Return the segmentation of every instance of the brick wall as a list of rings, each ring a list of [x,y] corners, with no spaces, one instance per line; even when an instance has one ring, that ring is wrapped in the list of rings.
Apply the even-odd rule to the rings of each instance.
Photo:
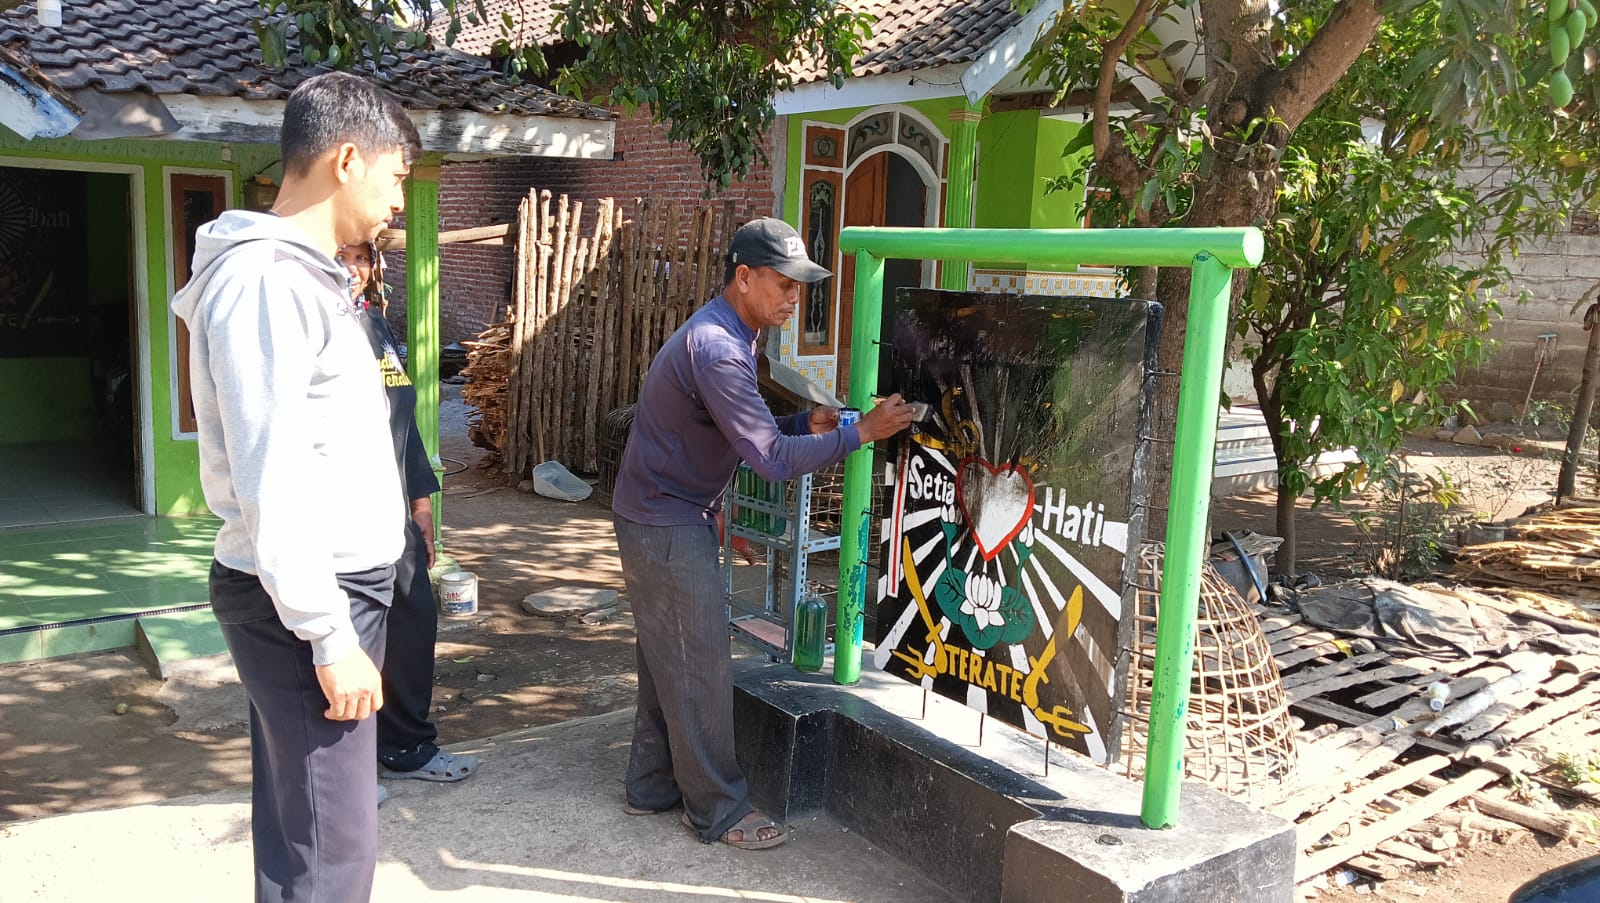
[[[666,140],[666,127],[654,125],[643,112],[618,119],[614,148],[622,159],[605,161],[529,158],[444,165],[441,178],[440,201],[441,230],[515,222],[519,200],[535,187],[589,202],[608,195],[622,201],[627,211],[637,196],[695,204],[708,202],[698,160],[683,146]],[[441,337],[443,344],[470,339],[492,322],[502,319],[509,297],[515,247],[456,244],[444,246],[441,252]],[[714,198],[732,200],[738,209],[761,215],[777,211],[772,173],[766,165],[753,168],[750,176]],[[405,317],[404,253],[386,254],[391,289],[390,321],[400,335],[404,335]],[[775,152],[775,134],[768,133],[768,156]],[[592,215],[593,203],[586,203],[585,219]]]
[[[1518,416],[1532,386],[1532,400],[1555,401],[1570,408],[1579,385],[1588,335],[1582,327],[1582,309],[1571,309],[1587,291],[1600,282],[1600,230],[1592,217],[1580,215],[1566,232],[1547,242],[1522,244],[1518,257],[1510,261],[1511,280],[1499,293],[1502,310],[1500,318],[1492,323],[1491,335],[1497,346],[1491,358],[1479,367],[1468,369],[1457,375],[1456,395],[1471,402],[1479,417],[1502,422]],[[1498,171],[1480,167],[1463,171],[1462,178],[1493,186],[1506,177]],[[1555,355],[1539,368],[1535,381],[1535,363],[1541,335],[1554,335]],[[1516,297],[1526,291],[1528,301],[1518,304]]]

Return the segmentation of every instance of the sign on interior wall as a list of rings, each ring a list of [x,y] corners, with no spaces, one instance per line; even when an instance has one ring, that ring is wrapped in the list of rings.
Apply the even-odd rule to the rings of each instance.
[[[45,357],[83,354],[89,325],[88,272],[93,262],[87,259],[86,182],[82,173],[0,166],[0,357]]]
[[[886,492],[878,608],[877,667],[1027,731],[1105,761],[1116,755],[1126,662],[1117,653],[1127,645],[1138,543],[1142,537],[1148,488],[1146,425],[1153,398],[1153,371],[1161,309],[1155,302],[914,290],[899,291],[886,322],[892,384],[884,389],[930,405],[928,418],[886,445],[892,471]]]

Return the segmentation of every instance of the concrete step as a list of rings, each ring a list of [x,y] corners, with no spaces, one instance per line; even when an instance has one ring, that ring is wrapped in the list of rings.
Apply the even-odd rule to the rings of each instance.
[[[184,676],[209,679],[219,673],[226,674],[232,670],[231,658],[215,618],[209,609],[197,610],[139,617],[136,624],[134,643],[141,657],[152,673],[165,680],[178,676]]]
[[[1212,492],[1213,497],[1242,494],[1272,488],[1277,485],[1275,454],[1272,447],[1270,433],[1258,408],[1235,405],[1232,410],[1222,412],[1219,420]],[[1358,459],[1353,449],[1342,449],[1322,454],[1312,469],[1314,476],[1321,477],[1335,472]]]

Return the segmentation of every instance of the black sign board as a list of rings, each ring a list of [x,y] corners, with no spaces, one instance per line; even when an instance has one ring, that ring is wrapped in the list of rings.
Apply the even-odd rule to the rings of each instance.
[[[898,292],[886,324],[891,390],[931,406],[927,419],[887,444],[892,470],[883,521],[876,666],[1018,727],[1107,762],[1116,755],[1126,666],[1119,652],[1128,642],[1134,576],[1148,490],[1146,426],[1153,398],[1153,369],[1162,307],[1152,302],[1078,297],[1058,298],[914,289]]]

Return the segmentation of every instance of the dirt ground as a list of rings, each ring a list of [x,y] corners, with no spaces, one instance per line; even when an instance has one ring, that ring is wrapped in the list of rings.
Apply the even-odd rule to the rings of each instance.
[[[607,509],[598,499],[568,504],[508,488],[498,475],[477,467],[484,454],[467,441],[457,387],[447,386],[443,453],[454,472],[445,479],[445,548],[479,579],[479,613],[474,618],[441,621],[434,712],[442,742],[448,743],[625,708],[634,697],[632,622],[625,610],[597,624],[537,617],[519,610],[527,594],[567,584],[623,590]],[[249,764],[242,695],[236,685],[155,680],[132,654],[120,652],[0,667],[0,822],[127,805],[249,784]],[[1367,890],[1387,900],[1448,899],[1454,903],[1503,903],[1516,886],[1545,870],[1600,851],[1588,846],[1549,845],[1529,831],[1473,846],[1448,868],[1405,876]],[[1443,469],[1463,491],[1469,506],[1496,520],[1548,499],[1556,466],[1532,445],[1520,454],[1420,439],[1409,444],[1413,468]],[[1361,571],[1372,548],[1346,515],[1326,507],[1301,512],[1299,569],[1331,577]],[[1273,533],[1273,492],[1265,491],[1215,501],[1213,527]],[[1357,888],[1329,888],[1323,898],[1354,895]],[[1382,500],[1369,495],[1356,507],[1378,508]]]

